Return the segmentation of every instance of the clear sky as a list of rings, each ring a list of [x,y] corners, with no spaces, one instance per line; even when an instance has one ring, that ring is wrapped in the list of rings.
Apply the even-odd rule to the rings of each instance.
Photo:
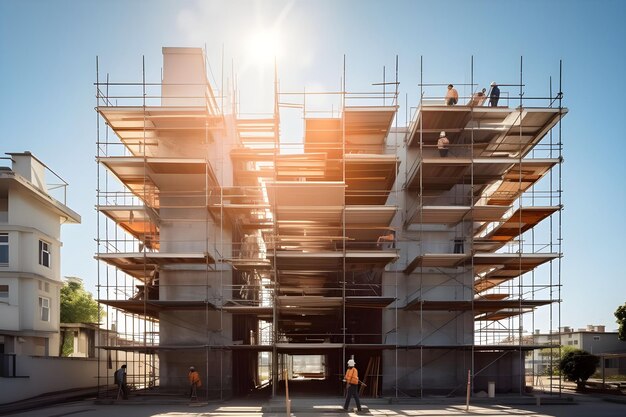
[[[97,267],[94,260],[96,229],[95,197],[96,163],[95,60],[99,56],[101,74],[109,73],[112,81],[141,81],[142,55],[145,59],[148,81],[159,82],[163,46],[206,47],[215,81],[220,84],[223,47],[227,75],[237,73],[243,110],[272,112],[272,70],[264,48],[274,39],[282,91],[339,90],[345,53],[347,90],[367,91],[373,83],[382,81],[382,66],[392,75],[397,54],[399,59],[400,98],[399,125],[405,124],[405,95],[411,107],[417,104],[420,56],[424,57],[424,82],[462,84],[470,81],[470,59],[474,56],[474,81],[486,88],[492,79],[502,83],[519,83],[520,56],[523,56],[526,94],[547,96],[550,75],[555,86],[559,75],[559,60],[563,60],[564,105],[571,110],[564,120],[563,216],[562,325],[606,324],[608,329],[617,329],[612,311],[626,301],[626,271],[618,261],[626,253],[626,209],[626,138],[620,123],[625,122],[624,87],[626,69],[626,2],[621,0],[503,1],[376,1],[372,0],[260,1],[0,0],[0,153],[29,150],[70,183],[67,204],[82,215],[83,224],[63,226],[62,274],[82,277],[91,291],[95,292]],[[545,331],[549,326],[544,322],[534,326]],[[252,39],[271,39],[258,45]]]

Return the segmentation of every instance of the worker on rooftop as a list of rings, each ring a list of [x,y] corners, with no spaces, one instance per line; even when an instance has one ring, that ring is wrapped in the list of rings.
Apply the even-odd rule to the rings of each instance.
[[[455,105],[458,103],[459,96],[457,91],[452,84],[449,84],[447,88],[448,88],[447,95],[446,93],[445,99],[446,105],[450,106]]]
[[[495,82],[492,82],[490,86],[491,86],[490,94],[489,95],[490,99],[489,104],[490,107],[497,107],[500,95],[500,90]]]
[[[481,89],[483,90],[477,92],[473,95],[471,100],[470,103],[471,106],[481,106],[484,102],[486,98],[486,88]]]

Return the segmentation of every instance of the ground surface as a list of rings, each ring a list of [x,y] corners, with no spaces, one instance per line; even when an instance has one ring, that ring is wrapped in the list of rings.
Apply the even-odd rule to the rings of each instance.
[[[292,398],[292,416],[298,417],[327,416],[400,416],[404,417],[417,416],[463,416],[498,417],[502,416],[565,417],[626,417],[626,403],[609,402],[604,398],[582,395],[576,395],[572,403],[541,405],[499,405],[497,400],[490,404],[480,404],[470,405],[469,413],[465,411],[465,405],[456,400],[444,400],[438,404],[387,404],[382,400],[369,401],[363,398],[364,412],[360,413],[342,411],[340,407],[341,398]],[[132,399],[127,402],[119,401],[108,404],[96,404],[92,399],[3,415],[30,417],[62,417],[66,416],[89,417],[214,417],[222,416],[265,417],[287,416],[283,401],[274,400],[263,402],[236,400],[218,403],[172,404],[158,404],[148,401],[137,402]],[[506,403],[506,397],[501,402]]]

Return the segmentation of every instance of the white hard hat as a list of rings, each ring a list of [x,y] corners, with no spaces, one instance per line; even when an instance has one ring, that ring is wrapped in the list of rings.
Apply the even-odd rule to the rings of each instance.
[[[446,135],[445,131],[441,131],[440,133],[440,137],[442,137],[446,136]]]
[[[191,371],[195,370],[195,367],[194,366],[190,366],[189,369]]]
[[[354,367],[355,365],[355,361],[352,359],[351,359],[347,361],[347,365],[351,367]]]
[[[490,85],[490,86],[494,87],[492,86],[496,86],[496,82],[494,81],[492,81]]]

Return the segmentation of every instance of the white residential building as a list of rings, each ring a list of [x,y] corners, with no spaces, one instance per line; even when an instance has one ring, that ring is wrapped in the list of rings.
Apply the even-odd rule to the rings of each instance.
[[[12,373],[9,355],[56,356],[59,349],[59,316],[61,279],[60,270],[60,251],[62,244],[60,237],[61,225],[68,223],[80,223],[81,217],[62,202],[51,196],[52,189],[62,192],[67,184],[44,164],[29,152],[19,153],[8,153],[11,166],[0,166],[0,353],[3,359],[0,369],[4,374]],[[48,178],[62,187],[49,187],[46,175],[56,177]]]

